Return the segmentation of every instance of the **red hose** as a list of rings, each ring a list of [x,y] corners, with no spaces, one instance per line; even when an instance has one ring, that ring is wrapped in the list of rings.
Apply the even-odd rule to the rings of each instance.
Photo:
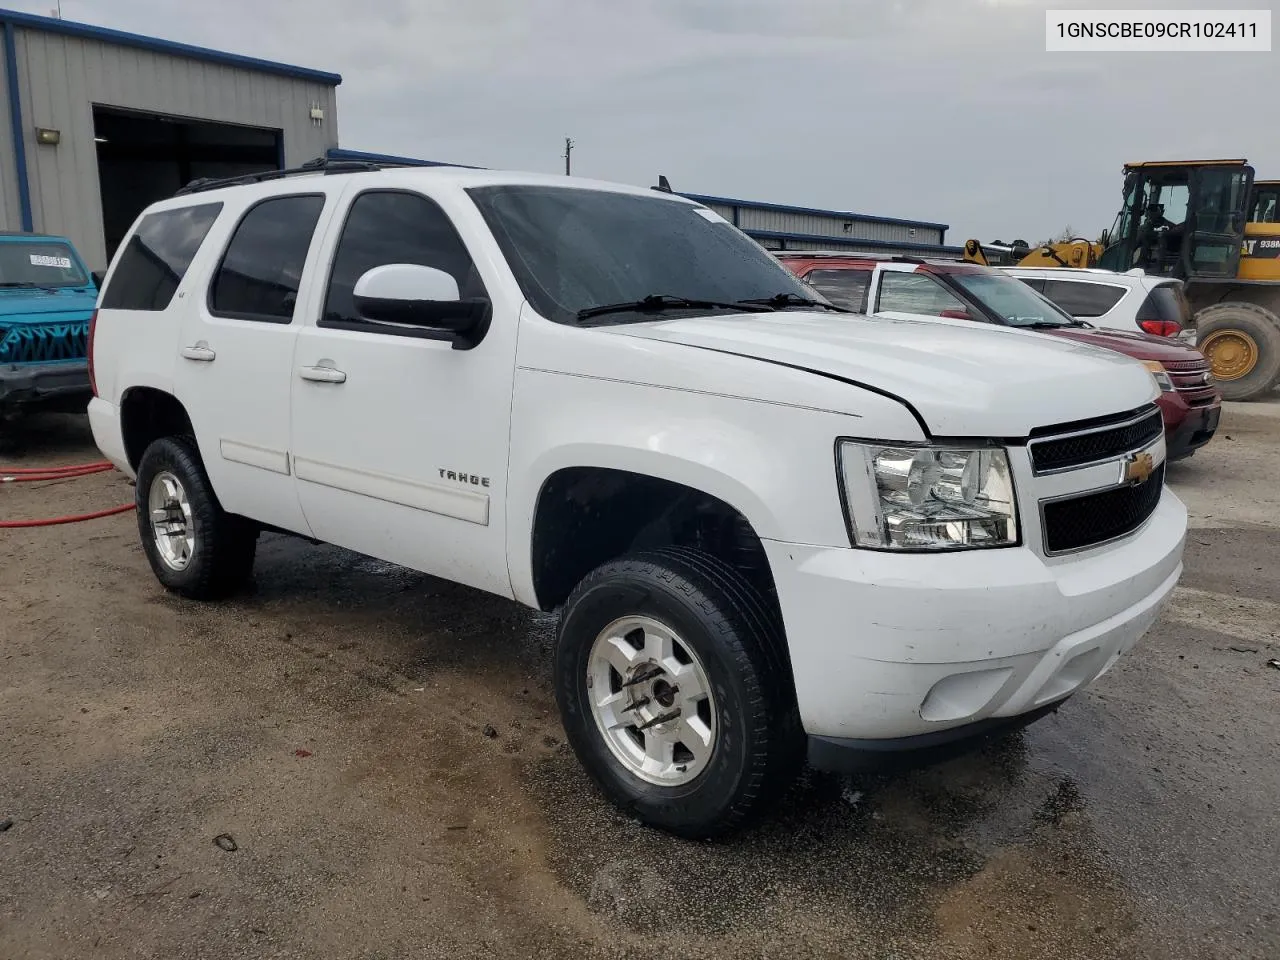
[[[109,471],[114,469],[113,465],[108,464],[104,466],[88,466],[72,470],[64,470],[46,473],[33,473],[12,475],[5,471],[0,471],[0,483],[41,482],[71,479]]]
[[[112,466],[109,461],[103,460],[84,464],[21,468],[17,467],[0,468],[0,474],[9,475],[21,475],[72,472],[94,468],[106,469]]]
[[[58,525],[85,521],[135,511],[135,506],[133,502],[104,510],[83,514],[41,519],[10,521],[0,521],[0,529],[26,528]]]
[[[98,461],[86,464],[31,468],[0,468],[0,482],[33,482],[67,480],[109,471],[115,468],[109,461]],[[83,514],[37,519],[9,521],[0,521],[0,529],[31,528],[80,522],[135,511],[135,504],[129,503],[103,510]]]

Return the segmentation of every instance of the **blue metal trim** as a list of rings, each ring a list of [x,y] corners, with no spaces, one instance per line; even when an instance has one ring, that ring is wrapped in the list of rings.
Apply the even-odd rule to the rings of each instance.
[[[21,225],[23,230],[29,232],[33,231],[33,218],[25,150],[24,133],[18,77],[16,44],[13,24],[7,21],[3,22],[7,88],[12,135],[14,144],[15,173],[18,191]]]
[[[839,236],[834,237],[786,232],[740,228],[749,236],[757,240],[767,239],[783,241],[797,241],[823,244],[829,249],[839,247],[870,247],[880,249],[903,249],[935,254],[941,256],[953,256],[963,254],[963,247],[959,247],[904,241],[886,241]],[[793,248],[789,252],[807,252],[802,250],[798,251]]]
[[[946,224],[862,214],[853,212],[796,206],[689,193],[681,193],[685,198],[707,205],[713,204],[739,206],[744,208],[857,220],[865,222],[935,229],[945,232],[950,226]]]
[[[332,86],[340,85],[343,77],[339,74],[230,53],[192,45],[76,22],[0,9],[0,21],[24,28],[94,40],[234,67],[275,74]]]
[[[335,147],[326,150],[326,158],[331,160],[395,164],[415,166],[434,167],[444,166],[471,169],[486,169],[478,166],[419,159],[387,154],[361,151]]]

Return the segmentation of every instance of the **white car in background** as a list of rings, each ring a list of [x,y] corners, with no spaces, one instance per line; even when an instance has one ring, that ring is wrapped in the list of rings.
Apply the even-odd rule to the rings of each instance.
[[[1070,315],[1098,327],[1181,339],[1191,345],[1195,345],[1195,333],[1191,319],[1191,311],[1180,280],[1150,275],[1137,269],[1122,273],[1096,268],[1051,268],[1005,267],[1005,271],[1033,288]]]

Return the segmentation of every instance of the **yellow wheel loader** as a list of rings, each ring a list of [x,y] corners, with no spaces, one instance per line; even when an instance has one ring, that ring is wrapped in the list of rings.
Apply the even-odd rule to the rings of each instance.
[[[1078,238],[1035,248],[994,248],[1018,266],[1055,267],[1098,267],[1123,272],[1137,267],[1148,273],[1181,279],[1192,310],[1198,348],[1208,357],[1223,397],[1230,400],[1248,400],[1267,392],[1280,381],[1280,181],[1254,181],[1254,169],[1243,159],[1225,160],[1136,162],[1124,165],[1124,204],[1102,245]],[[988,259],[982,245],[970,239],[965,246],[965,259],[985,263]]]

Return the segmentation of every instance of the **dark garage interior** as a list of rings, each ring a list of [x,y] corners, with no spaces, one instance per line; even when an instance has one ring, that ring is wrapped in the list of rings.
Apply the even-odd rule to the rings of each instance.
[[[93,114],[107,256],[111,258],[138,213],[150,203],[170,196],[184,184],[201,177],[226,177],[280,168],[282,153],[282,131],[176,117],[159,116],[94,105]]]

